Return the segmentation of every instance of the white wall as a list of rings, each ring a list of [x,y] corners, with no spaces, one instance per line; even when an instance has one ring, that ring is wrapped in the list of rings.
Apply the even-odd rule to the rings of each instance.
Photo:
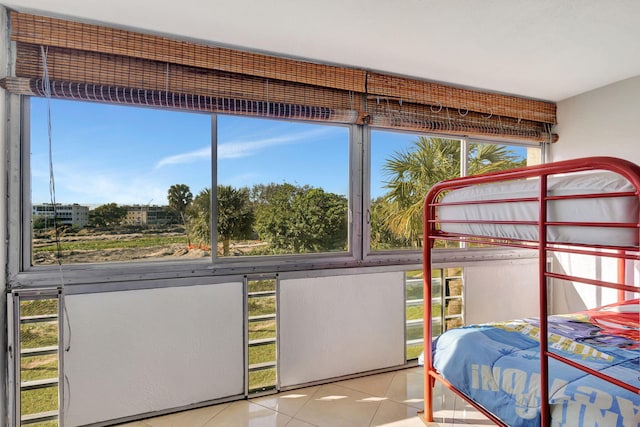
[[[620,157],[640,164],[640,75],[559,102],[557,108],[558,123],[554,130],[559,136],[559,141],[551,147],[551,160],[556,161],[588,156],[601,155]]]
[[[243,283],[229,283],[213,285],[76,295],[65,296],[68,318],[65,327],[68,349],[64,356],[64,374],[68,382],[65,389],[65,426],[76,426],[178,407],[244,393],[243,324]]]
[[[514,319],[531,316],[537,316],[539,312],[538,277],[538,264],[537,259],[529,259],[525,260],[489,262],[478,265],[465,267],[464,271],[465,289],[464,293],[465,305],[465,324],[473,324],[494,321]]]
[[[574,158],[601,155],[619,157],[640,164],[640,75],[559,102],[557,111],[558,123],[554,130],[559,134],[559,141],[551,147],[551,160],[556,161]],[[617,297],[615,291],[584,285],[562,286],[554,286],[554,309],[563,312],[574,311],[615,302]],[[557,264],[558,268],[569,274],[574,273],[583,273],[588,277],[604,280],[616,281],[617,273],[617,263],[609,259],[594,261],[574,255],[560,257]]]
[[[371,370],[405,364],[405,350],[404,331],[405,325],[404,276],[402,272],[281,280],[280,289],[280,377],[282,386],[296,385]]]

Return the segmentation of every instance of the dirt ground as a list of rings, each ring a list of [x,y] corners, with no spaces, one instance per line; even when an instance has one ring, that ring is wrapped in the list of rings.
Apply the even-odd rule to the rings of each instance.
[[[191,259],[211,257],[211,249],[194,247],[190,248],[185,243],[173,243],[160,246],[156,246],[132,248],[117,248],[82,250],[65,250],[61,252],[61,256],[63,264],[77,264],[109,262],[139,261],[165,259]],[[65,242],[100,240],[133,240],[144,236],[139,233],[111,235],[107,234],[89,235],[76,235],[64,236],[60,239]],[[243,255],[257,247],[265,244],[261,242],[250,241],[231,244],[231,253],[236,256]],[[33,265],[49,265],[57,263],[56,253],[52,251],[40,252],[34,252]],[[37,238],[32,241],[34,249],[40,246],[50,245],[54,243],[50,238]],[[175,237],[176,233],[166,233],[167,237]],[[218,251],[221,252],[221,245]]]
[[[90,250],[80,250],[62,251],[61,255],[63,263],[93,263],[108,262],[149,260],[170,258],[174,259],[183,258],[200,258],[210,256],[212,252],[199,249],[189,249],[183,244],[171,244],[163,247],[121,248]],[[33,261],[34,265],[44,265],[57,263],[55,252],[39,252],[34,254]]]

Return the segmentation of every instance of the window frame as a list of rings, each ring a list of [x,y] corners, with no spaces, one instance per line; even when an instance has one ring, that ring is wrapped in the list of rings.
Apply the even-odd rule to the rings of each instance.
[[[115,288],[136,289],[145,287],[146,278],[167,279],[167,286],[175,286],[178,282],[188,284],[220,282],[226,278],[249,274],[308,270],[327,270],[363,267],[383,267],[417,265],[421,263],[423,251],[402,249],[371,251],[369,222],[371,183],[371,131],[398,132],[430,137],[451,138],[466,143],[472,142],[514,145],[541,149],[540,159],[544,163],[548,147],[544,144],[535,145],[505,141],[463,138],[455,135],[425,133],[352,124],[322,123],[327,126],[339,126],[348,128],[349,181],[348,210],[348,238],[349,250],[345,252],[241,257],[217,257],[213,255],[201,259],[113,262],[89,264],[31,265],[32,247],[31,159],[30,128],[31,120],[30,95],[11,95],[8,101],[8,132],[9,194],[21,195],[21,204],[9,204],[9,223],[8,270],[10,279],[23,286],[59,286],[62,279],[65,285],[79,285],[78,291],[91,289],[97,291],[114,289],[114,283],[121,283]],[[214,199],[217,185],[217,114],[201,113],[211,116],[211,165],[212,205],[211,226],[216,223]],[[444,249],[441,256],[443,260],[448,260],[451,252]],[[212,226],[212,245],[218,241]],[[64,271],[64,278],[52,273],[57,270]],[[514,256],[511,251],[504,256]]]
[[[422,263],[422,249],[398,249],[372,250],[370,238],[371,234],[371,176],[372,131],[406,134],[430,138],[441,138],[459,141],[461,145],[460,150],[460,177],[468,176],[468,166],[469,144],[491,144],[528,148],[536,148],[540,150],[540,159],[543,164],[546,158],[547,145],[540,143],[537,147],[532,144],[521,143],[504,140],[487,140],[476,138],[463,137],[458,135],[438,134],[367,126],[366,128],[364,165],[365,171],[364,178],[363,199],[365,215],[363,217],[364,224],[363,251],[363,261],[369,260],[380,263],[394,260],[396,264]],[[473,250],[482,251],[488,248]],[[449,251],[438,251],[444,254]],[[448,261],[445,254],[444,261]],[[493,251],[497,250],[489,247]]]
[[[359,184],[357,168],[362,162],[361,150],[356,149],[358,129],[356,125],[347,125],[332,123],[321,123],[310,121],[294,121],[298,123],[307,123],[322,126],[348,128],[348,162],[349,166],[348,177],[348,189],[347,227],[348,233],[347,238],[348,250],[343,252],[329,252],[278,255],[258,256],[224,257],[217,256],[217,251],[212,250],[211,259],[213,266],[239,267],[248,266],[273,266],[272,271],[283,271],[279,268],[280,264],[285,266],[311,264],[315,266],[331,268],[336,263],[355,263],[358,259],[359,243],[355,237],[354,227],[355,207],[362,205],[355,200],[358,193],[357,188]],[[211,216],[210,220],[211,238],[211,248],[217,248],[217,211],[215,202],[217,193],[217,162],[218,134],[218,114],[211,114],[211,130],[212,140],[211,151],[212,164],[211,185]],[[258,118],[262,120],[269,120],[289,122],[291,120],[281,120],[269,118]]]
[[[372,186],[371,175],[372,131],[377,131],[412,135],[416,136],[442,138],[460,141],[461,145],[461,156],[468,154],[467,145],[467,139],[457,135],[422,133],[415,131],[393,129],[374,127],[368,127],[368,137],[366,140],[366,148],[365,164],[367,168],[364,190],[365,195],[363,199],[366,213],[364,238],[363,247],[364,255],[363,259],[378,262],[382,262],[385,260],[393,260],[400,264],[418,263],[422,263],[422,249],[404,249],[400,248],[396,249],[372,250],[370,238],[371,234],[371,184]],[[461,176],[466,176],[466,170],[467,162],[461,160]]]

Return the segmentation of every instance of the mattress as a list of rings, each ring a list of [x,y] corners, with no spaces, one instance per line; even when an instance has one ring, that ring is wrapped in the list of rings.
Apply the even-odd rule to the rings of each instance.
[[[538,221],[539,207],[537,202],[499,202],[497,203],[439,206],[437,214],[439,220],[449,220],[464,221],[460,223],[441,223],[441,230],[445,232],[487,237],[538,241],[538,225],[518,224],[498,224],[474,223],[474,221]],[[604,197],[563,200],[553,200],[548,202],[547,220],[554,222],[597,222],[636,223],[638,219],[638,198],[630,197]],[[631,247],[638,245],[638,230],[633,228],[611,227],[562,226],[548,226],[547,241],[558,243]],[[635,191],[632,185],[620,175],[610,172],[595,172],[550,177],[547,183],[548,195],[557,196]],[[535,197],[539,194],[539,179],[528,179],[472,186],[450,191],[442,198],[441,203]]]
[[[469,326],[447,331],[435,340],[433,346],[434,366],[444,378],[465,394],[511,426],[540,426],[539,369],[539,323],[536,318]],[[551,351],[632,385],[640,388],[640,318],[638,306],[640,299],[569,315],[549,317],[549,346]],[[640,395],[631,392],[555,360],[549,359],[550,406],[553,426],[586,426],[637,427],[640,419]]]

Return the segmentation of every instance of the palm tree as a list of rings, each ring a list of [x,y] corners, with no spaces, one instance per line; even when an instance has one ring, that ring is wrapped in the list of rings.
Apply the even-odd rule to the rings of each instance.
[[[383,207],[382,224],[398,237],[410,240],[415,247],[421,246],[423,205],[424,198],[430,188],[439,181],[460,176],[461,144],[457,141],[440,138],[419,137],[408,151],[394,153],[384,165],[383,171],[390,179],[384,184],[388,191],[383,197]],[[491,144],[479,144],[469,143],[468,174],[477,174],[523,166],[524,161],[519,159],[512,151],[503,146]]]
[[[185,216],[187,209],[191,204],[193,200],[193,195],[188,185],[184,184],[174,184],[169,189],[167,195],[169,206],[180,214],[182,222],[185,227],[185,233],[187,237],[188,246],[191,244],[190,239],[187,222]]]

